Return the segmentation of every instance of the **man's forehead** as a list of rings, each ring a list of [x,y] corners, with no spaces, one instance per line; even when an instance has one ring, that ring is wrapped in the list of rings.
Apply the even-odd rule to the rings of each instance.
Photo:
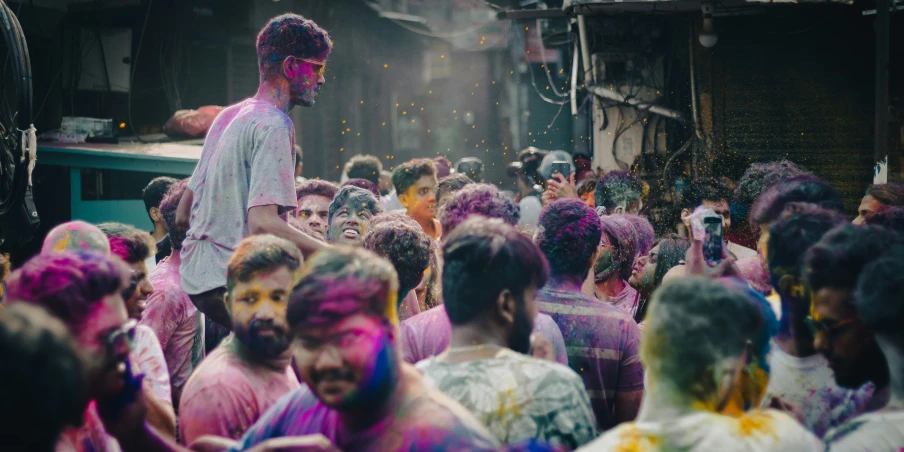
[[[415,182],[415,186],[429,186],[431,187],[437,185],[437,180],[435,176],[431,175],[425,175],[420,178]]]
[[[373,198],[364,193],[355,193],[357,194],[352,194],[340,208],[345,208],[359,210],[367,210],[374,214],[375,207]]]
[[[324,205],[328,206],[331,200],[326,197],[318,195],[308,195],[303,197],[298,201],[299,209],[302,205],[311,206],[319,206]]]
[[[730,208],[730,206],[727,200],[720,200],[716,201],[708,200],[704,200],[702,204],[704,207],[713,209],[714,210],[726,210]]]
[[[304,331],[301,331],[297,334],[302,337],[314,337],[331,334],[339,332],[343,332],[353,328],[366,329],[376,328],[381,325],[380,321],[373,316],[361,312],[357,312],[338,321],[327,325],[310,327],[304,327]]]

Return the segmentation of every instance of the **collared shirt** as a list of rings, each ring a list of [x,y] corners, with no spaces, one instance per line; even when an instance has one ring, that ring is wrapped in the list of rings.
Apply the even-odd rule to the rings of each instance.
[[[640,391],[644,389],[643,368],[639,358],[639,343],[641,334],[636,322],[628,315],[617,308],[576,291],[555,289],[548,285],[538,292],[536,298],[540,312],[550,315],[558,326],[564,338],[570,367],[582,376],[600,429],[605,430],[615,425],[615,393]]]

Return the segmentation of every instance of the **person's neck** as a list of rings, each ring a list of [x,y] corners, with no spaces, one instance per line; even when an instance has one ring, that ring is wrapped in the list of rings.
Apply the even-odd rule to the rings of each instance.
[[[804,324],[802,314],[794,312],[793,308],[789,308],[799,301],[797,300],[789,300],[783,297],[782,302],[782,316],[779,331],[775,338],[776,344],[786,353],[792,356],[804,358],[815,355],[814,339],[807,326]]]
[[[154,230],[152,236],[156,242],[160,242],[166,236],[168,232],[163,224],[154,223]]]
[[[598,299],[602,301],[606,301],[609,298],[618,296],[625,289],[626,283],[621,279],[617,273],[614,274],[607,280],[595,283],[595,293]]]
[[[260,366],[268,368],[275,371],[284,371],[289,365],[291,361],[291,355],[287,352],[275,358],[263,358],[254,354],[233,334],[226,346],[229,346],[236,355],[248,364],[255,367]]]
[[[418,223],[426,234],[432,238],[436,237],[436,227],[433,217],[422,218],[414,216],[409,213],[408,215]]]
[[[450,348],[469,347],[484,345],[494,345],[500,347],[509,347],[502,335],[485,326],[472,323],[467,325],[453,326],[452,335],[450,342]]]
[[[345,411],[337,411],[341,424],[340,437],[343,431],[353,434],[368,429],[387,419],[397,419],[402,410],[412,401],[421,395],[424,389],[421,383],[420,374],[412,365],[402,362],[400,357],[397,371],[398,380],[389,396],[378,406],[372,406],[365,409],[357,409]]]
[[[889,374],[889,396],[888,407],[896,409],[904,409],[904,349],[900,345],[896,346],[881,338],[877,338],[878,341],[888,364]]]
[[[547,283],[544,287],[546,288],[565,291],[580,292],[584,279],[583,277],[578,277],[567,275],[552,275]]]
[[[282,78],[275,80],[261,80],[259,88],[254,97],[255,100],[269,103],[279,110],[288,113],[292,106],[290,100],[288,82]]]
[[[693,403],[688,397],[681,394],[676,390],[670,388],[659,382],[652,382],[651,380],[645,391],[636,420],[638,422],[658,422],[670,420],[677,418],[695,411],[693,407]],[[653,380],[649,376],[648,379]]]

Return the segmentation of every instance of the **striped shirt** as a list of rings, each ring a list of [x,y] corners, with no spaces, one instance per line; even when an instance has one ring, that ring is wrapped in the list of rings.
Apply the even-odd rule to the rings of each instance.
[[[540,312],[550,315],[559,327],[565,341],[569,366],[581,376],[591,400],[591,404],[600,429],[603,431],[615,425],[615,396],[617,392],[631,392],[644,390],[643,369],[639,357],[639,342],[641,334],[635,320],[617,308],[576,291],[555,289],[548,285],[537,293],[536,300]]]

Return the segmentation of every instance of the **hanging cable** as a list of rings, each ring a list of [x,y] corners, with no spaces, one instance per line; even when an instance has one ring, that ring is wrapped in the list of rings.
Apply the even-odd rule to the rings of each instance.
[[[147,8],[138,44],[136,51],[135,58],[132,62],[132,70],[130,75],[129,90],[127,98],[127,112],[130,129],[138,141],[143,141],[136,130],[132,118],[132,111],[131,106],[132,102],[132,93],[134,90],[134,77],[137,70],[137,64],[142,46],[150,11],[154,0],[149,0],[148,8]]]

